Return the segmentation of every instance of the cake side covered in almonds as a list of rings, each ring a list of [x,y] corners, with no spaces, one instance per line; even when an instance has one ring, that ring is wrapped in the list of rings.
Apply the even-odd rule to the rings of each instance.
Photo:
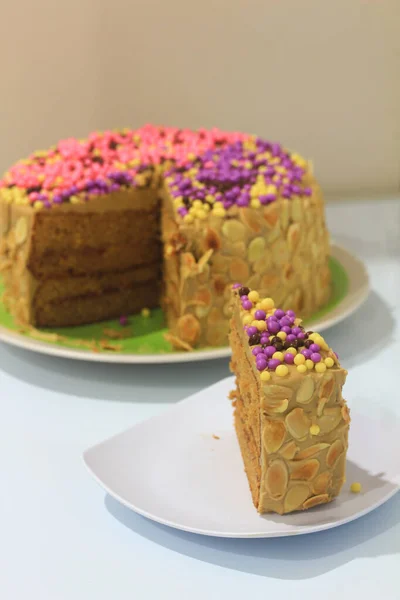
[[[233,291],[233,316],[231,322],[230,342],[232,347],[231,369],[236,374],[235,409],[235,426],[254,505],[260,513],[275,512],[282,514],[305,509],[331,501],[339,494],[344,481],[350,416],[341,392],[347,373],[340,365],[338,358],[320,334],[305,330],[293,311],[276,308],[272,298],[262,296],[256,291],[238,284]]]
[[[96,133],[83,140],[63,140],[49,150],[37,152],[13,166],[0,182],[0,269],[4,277],[6,305],[20,323],[44,327],[82,324],[114,317],[161,304],[165,310],[171,341],[176,347],[190,349],[201,346],[226,345],[229,326],[230,290],[232,283],[239,280],[276,298],[283,308],[293,307],[305,317],[325,303],[330,295],[329,238],[325,223],[323,199],[308,162],[277,144],[239,133],[146,126],[138,130]]]

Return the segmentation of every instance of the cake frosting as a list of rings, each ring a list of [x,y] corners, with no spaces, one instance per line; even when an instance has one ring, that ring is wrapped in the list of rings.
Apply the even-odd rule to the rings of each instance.
[[[306,317],[325,303],[330,296],[329,237],[326,227],[322,194],[307,160],[277,144],[240,133],[226,133],[216,129],[194,131],[148,125],[139,129],[93,133],[86,140],[67,139],[46,151],[35,152],[9,169],[0,182],[0,264],[6,287],[5,302],[18,321],[43,327],[81,324],[118,316],[161,304],[164,309],[172,343],[178,348],[226,345],[229,326],[231,284],[237,281],[273,296],[283,309],[291,307]]]

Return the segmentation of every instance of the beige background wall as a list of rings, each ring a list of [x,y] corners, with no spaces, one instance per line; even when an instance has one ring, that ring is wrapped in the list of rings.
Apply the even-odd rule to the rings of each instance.
[[[48,146],[61,137],[82,136],[93,129],[135,126],[150,122],[190,126],[214,126],[252,132],[280,141],[314,159],[316,171],[328,193],[341,193],[399,189],[400,175],[400,0],[196,0],[171,0],[167,2],[108,0],[34,0],[0,0],[2,32],[0,38],[0,170],[31,150]]]

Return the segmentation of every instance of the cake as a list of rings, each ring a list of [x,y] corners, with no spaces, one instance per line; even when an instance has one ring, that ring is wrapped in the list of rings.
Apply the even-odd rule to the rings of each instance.
[[[330,296],[329,244],[322,194],[307,161],[278,144],[240,133],[226,133],[215,129],[194,131],[148,125],[138,129],[92,133],[86,140],[66,139],[46,151],[39,151],[12,166],[0,182],[0,265],[5,287],[4,302],[18,323],[41,328],[79,325],[117,317],[161,305],[164,309],[170,340],[175,347],[189,350],[196,347],[227,345],[229,326],[231,284],[238,281],[273,297],[284,308],[294,308],[305,318],[322,306]]]
[[[276,309],[272,299],[244,286],[236,285],[233,291],[233,314],[231,322],[230,341],[232,349],[231,369],[236,374],[236,389],[233,393],[235,428],[254,505],[260,513],[273,512],[283,514],[329,502],[338,495],[344,482],[350,416],[341,392],[347,373],[340,365],[338,358],[321,335],[315,332],[306,332],[292,310]]]

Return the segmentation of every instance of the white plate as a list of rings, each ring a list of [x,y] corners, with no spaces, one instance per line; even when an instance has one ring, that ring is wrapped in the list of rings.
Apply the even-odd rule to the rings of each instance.
[[[152,364],[190,362],[222,358],[230,356],[230,347],[226,347],[188,352],[173,352],[169,354],[141,354],[111,353],[101,352],[97,353],[73,348],[68,348],[37,340],[0,326],[0,340],[21,348],[45,354],[79,360],[86,360],[98,362],[141,364]],[[349,291],[343,300],[331,310],[319,318],[307,321],[307,327],[320,332],[343,320],[357,310],[366,299],[370,290],[368,274],[362,262],[345,249],[333,244],[331,250],[331,255],[341,263],[347,273],[349,281]]]
[[[341,494],[334,502],[303,512],[293,513],[285,516],[273,515],[260,516],[254,508],[233,427],[232,408],[227,398],[229,392],[234,386],[234,377],[229,377],[175,405],[171,409],[87,450],[84,454],[85,464],[99,484],[113,497],[136,512],[150,519],[181,530],[212,536],[250,538],[296,535],[324,530],[346,523],[366,514],[386,501],[398,491],[400,484],[400,446],[396,418],[380,409],[376,414],[352,414],[352,421],[348,459],[347,481]],[[364,490],[359,494],[351,494],[349,487],[352,481],[360,481]]]

